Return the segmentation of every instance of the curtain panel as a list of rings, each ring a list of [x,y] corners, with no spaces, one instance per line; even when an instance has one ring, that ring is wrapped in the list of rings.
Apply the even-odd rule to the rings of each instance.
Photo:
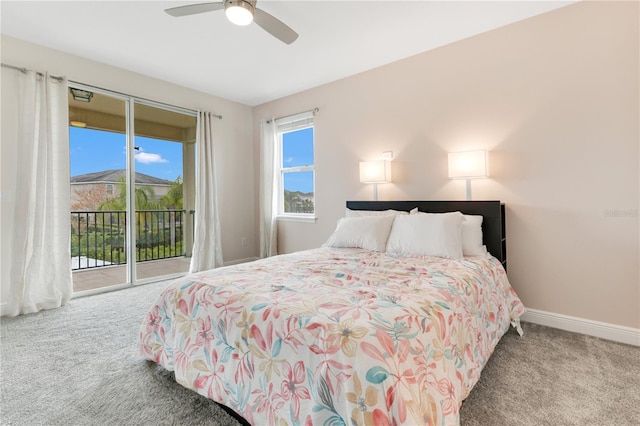
[[[223,266],[223,260],[221,242],[221,238],[215,170],[214,137],[214,120],[218,118],[211,113],[200,111],[198,117],[198,138],[196,144],[197,163],[196,168],[196,192],[195,223],[193,253],[190,265],[190,272],[197,272]]]
[[[17,74],[19,88],[18,111],[17,163],[15,181],[15,208],[13,218],[13,225],[9,231],[12,251],[11,255],[9,293],[7,300],[6,315],[25,314],[58,307],[67,303],[70,299],[73,291],[72,276],[70,265],[70,219],[69,150],[67,82],[65,78],[50,77],[47,73],[43,75],[32,71]]]
[[[277,195],[277,172],[275,163],[278,156],[277,130],[275,120],[266,120],[260,123],[261,129],[260,186],[259,199],[260,229],[260,257],[263,258],[277,255],[277,219],[276,221],[278,199]]]

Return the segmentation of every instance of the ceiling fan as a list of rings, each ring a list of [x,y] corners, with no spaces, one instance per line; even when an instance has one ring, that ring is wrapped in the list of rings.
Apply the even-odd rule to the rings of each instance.
[[[181,6],[165,9],[165,12],[174,17],[179,17],[224,9],[227,17],[231,22],[240,25],[248,25],[253,21],[269,33],[283,42],[287,44],[293,43],[297,38],[298,34],[288,26],[278,19],[266,12],[256,7],[257,0],[224,0],[220,2],[215,2],[203,3]]]

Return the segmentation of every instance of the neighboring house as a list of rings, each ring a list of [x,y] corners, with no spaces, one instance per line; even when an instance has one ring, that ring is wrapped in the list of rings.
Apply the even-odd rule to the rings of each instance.
[[[70,178],[71,195],[71,207],[82,201],[82,195],[92,191],[100,193],[106,198],[115,198],[119,196],[119,187],[118,183],[125,177],[125,169],[120,169],[116,170],[110,170],[91,173],[75,176]],[[166,195],[169,190],[171,185],[170,181],[141,173],[136,172],[135,182],[137,189],[146,186],[152,188],[157,200]],[[92,209],[96,209],[99,206],[95,205]]]

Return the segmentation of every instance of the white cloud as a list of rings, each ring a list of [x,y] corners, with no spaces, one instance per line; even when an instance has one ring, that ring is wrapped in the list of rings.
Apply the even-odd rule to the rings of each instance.
[[[133,155],[137,161],[144,164],[159,163],[165,163],[169,161],[161,157],[161,155],[153,153],[138,152]]]
[[[288,157],[285,161],[286,163],[290,163],[293,162],[294,158],[292,157]]]

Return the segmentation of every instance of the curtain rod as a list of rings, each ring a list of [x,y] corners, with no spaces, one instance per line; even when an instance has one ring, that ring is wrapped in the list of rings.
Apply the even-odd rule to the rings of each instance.
[[[19,67],[14,65],[2,63],[1,64],[2,67],[16,70],[21,72],[24,74],[31,70],[40,76],[46,76],[43,73],[25,68],[26,67]],[[99,88],[99,89],[126,96],[135,98],[139,100],[152,102],[169,106],[173,106],[168,104],[143,98],[137,97],[114,91],[107,89]],[[58,81],[61,82],[65,79],[62,77],[50,75],[49,77]],[[224,116],[217,114],[213,114],[211,115],[221,120]],[[83,85],[85,84],[69,80],[70,83],[76,84],[85,86]]]
[[[275,121],[285,118],[295,115],[302,114],[310,112],[314,114],[314,116],[316,112],[319,112],[319,108],[317,107],[314,108],[306,111],[302,111],[298,113],[288,115],[266,120],[267,123],[272,123],[270,122]]]
[[[29,71],[35,72],[38,76],[40,76],[44,77],[45,75],[44,73],[37,71],[32,70],[25,68],[3,63],[1,63],[1,66],[5,68],[13,69],[21,72],[25,74]],[[51,75],[49,77],[60,82],[64,81],[64,79],[65,78],[57,76]]]

